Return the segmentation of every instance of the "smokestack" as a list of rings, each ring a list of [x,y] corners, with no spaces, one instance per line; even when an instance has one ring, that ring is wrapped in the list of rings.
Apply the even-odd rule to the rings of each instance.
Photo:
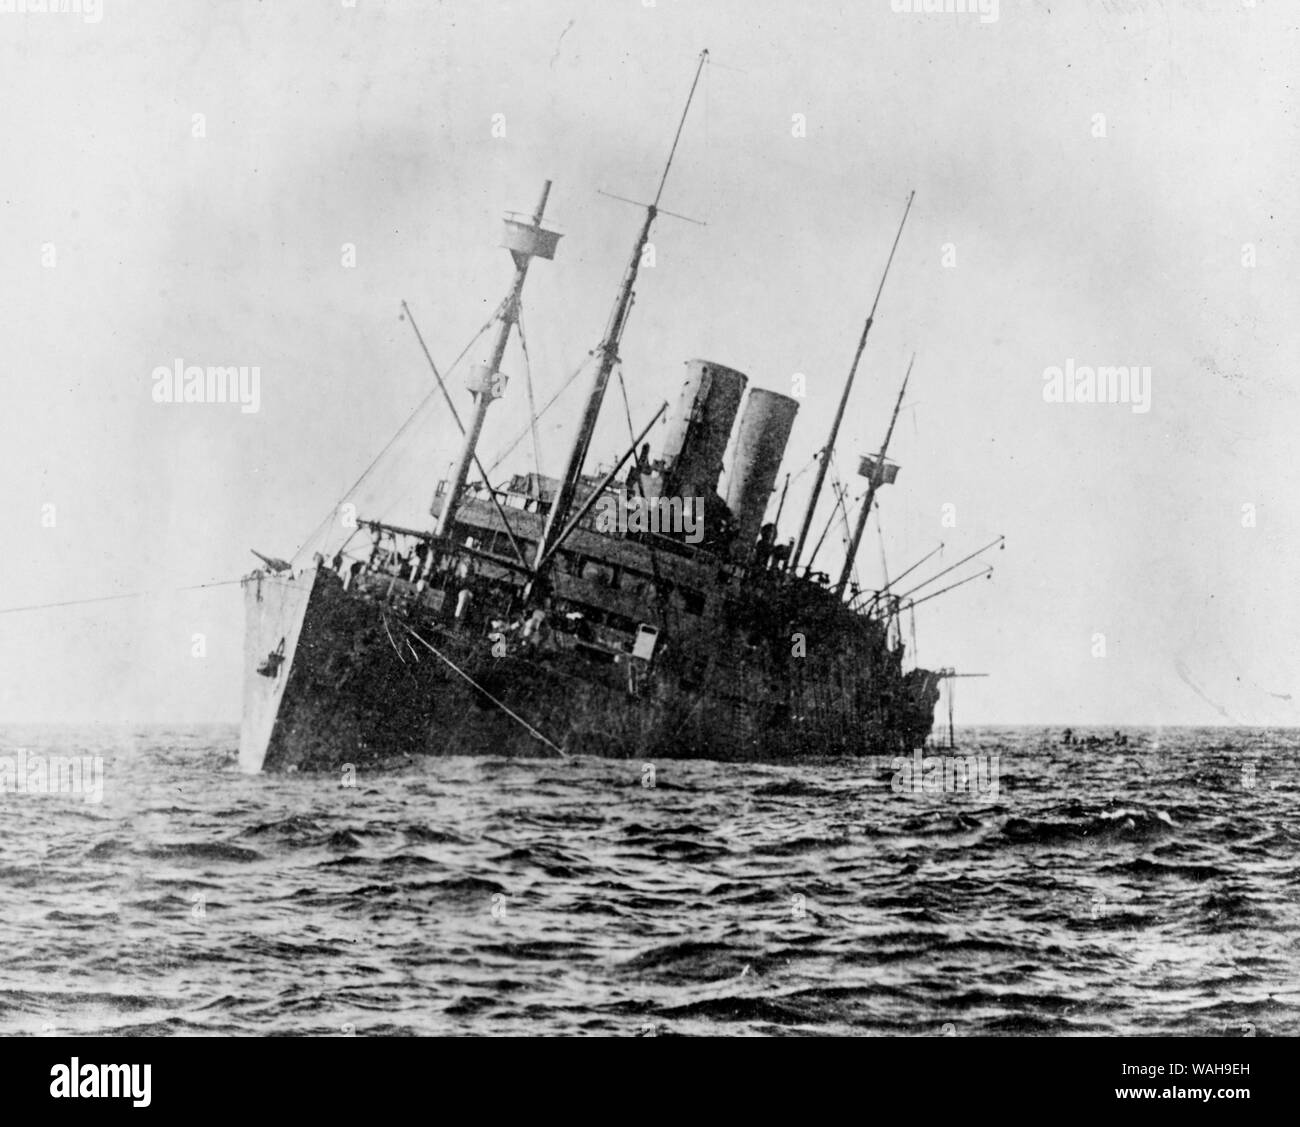
[[[746,376],[735,370],[698,359],[687,362],[687,376],[669,421],[660,454],[664,476],[663,493],[668,496],[707,497],[716,492],[723,466],[723,458],[747,380]]]
[[[798,408],[797,400],[779,393],[758,388],[750,390],[737,432],[727,483],[725,499],[735,523],[736,534],[732,549],[733,558],[740,562],[748,562],[752,555]]]

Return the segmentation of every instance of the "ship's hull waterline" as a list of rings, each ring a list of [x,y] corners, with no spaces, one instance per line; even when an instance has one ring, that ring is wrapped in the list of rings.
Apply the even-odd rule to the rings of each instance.
[[[623,667],[595,671],[575,653],[515,650],[502,656],[481,626],[467,626],[421,602],[388,601],[372,592],[348,591],[333,571],[317,566],[295,574],[254,572],[243,583],[246,614],[245,704],[240,742],[240,768],[248,772],[394,766],[420,755],[545,756],[594,755],[615,758],[698,758],[741,761],[907,752],[926,743],[938,697],[937,676],[919,669],[883,685],[862,686],[866,708],[850,708],[845,699],[822,691],[814,669],[796,691],[771,692],[770,669],[749,685],[730,668],[726,682],[686,686],[667,669],[627,658]]]

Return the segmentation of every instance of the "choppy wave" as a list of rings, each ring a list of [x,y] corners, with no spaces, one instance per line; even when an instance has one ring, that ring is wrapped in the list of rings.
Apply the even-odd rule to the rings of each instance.
[[[1063,748],[1042,730],[970,730],[962,753],[1000,755],[998,792],[900,792],[881,762],[750,766],[687,761],[658,763],[650,786],[639,762],[436,759],[362,777],[350,788],[334,777],[239,775],[230,728],[129,730],[12,729],[0,733],[0,752],[101,754],[106,762],[102,803],[60,794],[0,794],[0,934],[10,955],[0,966],[0,1031],[23,1033],[400,1035],[440,1033],[757,1034],[1294,1034],[1300,1032],[1300,733],[1244,730],[1131,730],[1127,748]]]

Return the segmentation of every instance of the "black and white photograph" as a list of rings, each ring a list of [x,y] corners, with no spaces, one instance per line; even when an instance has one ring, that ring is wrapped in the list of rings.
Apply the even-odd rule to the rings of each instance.
[[[1297,68],[1300,4],[1272,0],[0,0],[3,582],[0,646],[0,1035],[77,1040],[30,1079],[43,1096],[150,1107],[150,1046],[175,1039],[757,1038],[1160,1041],[1088,1076],[1110,1105],[1250,1101],[1250,1040],[1300,1036],[1300,466]],[[1219,1065],[1179,1056],[1179,1041],[1209,1038]]]

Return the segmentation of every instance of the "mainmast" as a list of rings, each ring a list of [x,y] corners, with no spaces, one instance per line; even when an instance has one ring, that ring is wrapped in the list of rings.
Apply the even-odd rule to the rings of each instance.
[[[706,48],[701,52],[686,104],[653,202],[646,206],[646,214],[623,277],[603,338],[595,351],[598,361],[572,449],[537,550],[535,568],[542,568],[564,527],[575,498],[609,379],[618,359],[618,350],[632,304],[633,292],[643,255],[681,135],[708,52]]]
[[[546,180],[530,224],[510,214],[506,219],[502,245],[510,251],[515,263],[515,274],[511,288],[499,311],[488,363],[476,365],[466,381],[474,397],[474,411],[465,432],[463,445],[453,470],[435,531],[438,536],[446,536],[451,529],[488,409],[492,401],[503,394],[506,377],[499,370],[512,331],[518,320],[520,298],[532,257],[553,258],[560,234],[542,228],[541,223],[552,181]]]
[[[869,467],[869,485],[845,559],[836,589],[837,596],[842,596],[849,580],[852,569],[874,500],[876,492],[881,484],[892,483],[896,474],[896,467],[893,475],[886,477],[887,472],[885,460],[915,359],[914,353],[904,377],[887,431],[878,455],[872,460],[865,458],[861,461]]]
[[[914,190],[910,195],[874,300],[863,329],[841,397],[827,442],[820,455],[818,470],[800,533],[788,566],[791,573],[795,573],[813,518],[816,506],[822,489],[855,376],[894,255],[915,194]]]

